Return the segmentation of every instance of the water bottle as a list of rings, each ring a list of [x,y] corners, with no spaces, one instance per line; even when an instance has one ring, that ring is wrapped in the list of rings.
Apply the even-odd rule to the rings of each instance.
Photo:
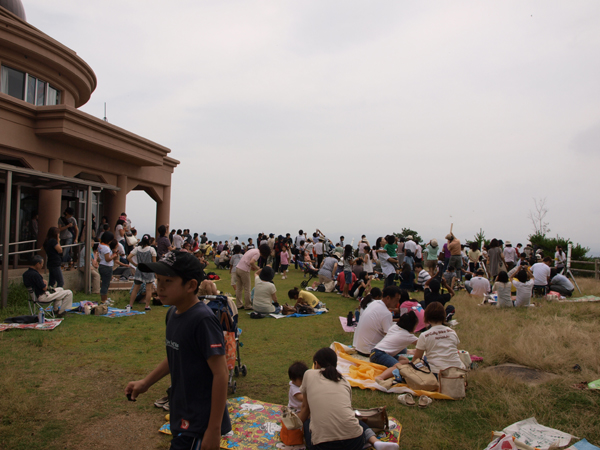
[[[355,311],[354,315],[355,317],[355,321],[357,325],[359,321],[360,313],[359,309],[358,307]]]
[[[352,311],[350,311],[347,316],[347,326],[350,327],[354,325],[354,320]]]
[[[44,324],[45,322],[45,313],[42,307],[39,308],[38,317],[38,323],[40,324]]]
[[[126,308],[126,312],[129,313],[131,312],[131,306],[128,304]]]

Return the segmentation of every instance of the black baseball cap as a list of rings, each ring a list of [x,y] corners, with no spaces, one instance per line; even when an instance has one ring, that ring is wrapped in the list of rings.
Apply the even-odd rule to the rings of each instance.
[[[152,272],[160,275],[167,276],[181,277],[185,279],[196,279],[200,283],[205,277],[203,267],[196,257],[191,253],[179,251],[173,251],[165,254],[158,262],[146,263],[139,263],[138,268],[143,272]]]

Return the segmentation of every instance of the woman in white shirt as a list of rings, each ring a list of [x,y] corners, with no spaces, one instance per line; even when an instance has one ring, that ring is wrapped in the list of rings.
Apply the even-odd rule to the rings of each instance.
[[[400,362],[408,363],[408,359],[404,356],[407,352],[407,347],[417,342],[417,337],[413,334],[418,322],[418,318],[415,312],[411,310],[400,316],[397,323],[391,326],[386,335],[375,347],[372,351],[370,357],[370,362],[382,365],[387,367],[391,367]]]
[[[508,275],[505,271],[500,271],[491,290],[496,292],[498,297],[497,307],[501,308],[504,307],[513,307],[511,295],[512,285]]]
[[[264,314],[278,314],[281,310],[281,308],[277,301],[276,288],[272,281],[274,277],[274,272],[272,268],[267,266],[256,272],[255,279],[255,287],[253,291],[252,309],[256,312]]]
[[[112,278],[114,263],[120,256],[116,250],[116,242],[113,233],[107,231],[102,234],[101,242],[98,248],[99,260],[99,266],[98,270],[101,278],[101,286],[100,293],[102,302],[105,303],[108,298],[107,294]]]
[[[516,298],[515,305],[516,307],[525,306],[529,306],[532,295],[532,291],[534,284],[534,279],[529,267],[525,265],[519,265],[511,270],[508,274],[512,281],[516,289]]]
[[[313,449],[326,450],[332,449],[361,450],[367,441],[378,450],[397,450],[399,444],[379,441],[372,430],[367,425],[356,418],[352,402],[350,385],[337,370],[337,355],[331,348],[322,348],[313,356],[314,368],[305,372],[303,378],[301,389],[303,400],[299,418],[303,421],[306,446],[307,450]]]

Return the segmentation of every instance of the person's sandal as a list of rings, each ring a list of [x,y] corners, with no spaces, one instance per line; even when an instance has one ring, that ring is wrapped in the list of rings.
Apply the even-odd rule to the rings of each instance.
[[[158,408],[163,408],[164,405],[169,402],[169,398],[170,397],[166,396],[159,399],[154,402],[154,406]]]
[[[429,397],[422,395],[424,396],[420,396],[418,406],[421,408],[426,408],[431,404],[433,400]]]
[[[398,402],[406,406],[415,406],[415,401],[413,397],[410,393],[406,393],[398,396]]]
[[[151,311],[151,308],[149,307],[145,307],[145,311]]]

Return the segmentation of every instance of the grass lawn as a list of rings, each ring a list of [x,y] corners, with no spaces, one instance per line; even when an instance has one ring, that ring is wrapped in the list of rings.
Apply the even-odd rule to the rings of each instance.
[[[600,378],[600,303],[561,304],[539,301],[540,307],[515,310],[501,310],[477,305],[477,301],[460,292],[451,303],[456,307],[457,331],[462,348],[485,359],[480,369],[470,372],[467,398],[461,401],[435,401],[428,409],[408,408],[397,404],[396,395],[353,389],[353,406],[364,408],[386,405],[389,414],[402,422],[401,449],[483,449],[490,440],[491,432],[534,415],[540,423],[578,436],[600,446],[600,393],[574,390],[571,385]],[[164,395],[169,383],[168,376],[133,403],[126,400],[123,390],[127,382],[142,378],[164,357],[164,321],[167,308],[155,307],[149,314],[117,319],[71,315],[54,331],[10,330],[0,334],[0,449],[168,449],[169,437],[159,434],[158,429],[164,422],[164,412],[153,407],[153,402]],[[352,343],[352,334],[343,332],[338,319],[356,308],[356,302],[334,294],[317,294],[331,312],[316,317],[252,320],[243,311],[240,317],[242,362],[248,366],[248,375],[237,379],[237,395],[286,405],[288,388],[287,367],[300,359],[310,365],[315,351],[336,341],[348,344]],[[537,386],[530,386],[520,381],[485,373],[481,368],[507,362],[521,364],[558,374],[553,381]],[[14,289],[11,307],[0,312],[0,318],[28,313],[23,289]],[[275,279],[281,304],[287,302],[287,291],[302,282],[302,274],[292,269],[287,280]],[[600,282],[579,279],[584,294],[600,295]],[[223,278],[216,285],[225,292],[232,292],[228,271],[213,270]],[[118,307],[124,307],[128,295],[113,295]],[[99,296],[76,294],[76,300],[98,300]],[[582,367],[581,373],[571,370],[576,363]]]

